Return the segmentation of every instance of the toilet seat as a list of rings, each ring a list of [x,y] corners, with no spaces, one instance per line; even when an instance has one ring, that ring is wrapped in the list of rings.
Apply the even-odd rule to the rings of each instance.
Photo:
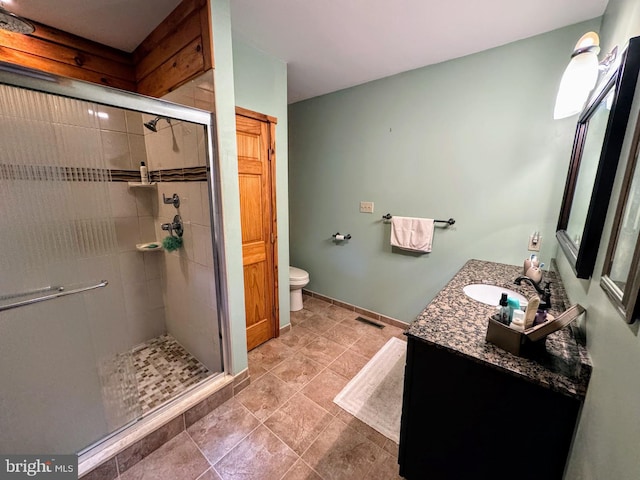
[[[305,286],[309,281],[309,275],[306,271],[299,268],[290,266],[289,268],[290,276],[289,274],[290,282],[290,286]]]

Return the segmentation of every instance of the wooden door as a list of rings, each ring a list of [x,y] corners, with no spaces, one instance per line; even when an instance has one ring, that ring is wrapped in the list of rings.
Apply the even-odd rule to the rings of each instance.
[[[250,350],[279,334],[279,324],[277,300],[277,245],[275,203],[275,119],[236,107],[236,121],[240,200],[245,298],[247,349]]]

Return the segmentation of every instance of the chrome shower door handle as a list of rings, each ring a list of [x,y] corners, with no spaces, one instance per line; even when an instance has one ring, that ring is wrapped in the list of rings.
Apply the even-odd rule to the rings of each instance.
[[[72,290],[65,290],[64,287],[56,287],[57,293],[34,298],[5,305],[0,305],[0,312],[45,301],[54,299],[73,294],[84,292],[98,288],[104,287],[108,285],[108,280],[103,280],[96,284],[84,287],[80,287]]]

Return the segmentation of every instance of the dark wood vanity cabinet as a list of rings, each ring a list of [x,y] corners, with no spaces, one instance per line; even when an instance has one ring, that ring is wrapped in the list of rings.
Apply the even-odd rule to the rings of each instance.
[[[408,334],[408,340],[399,453],[400,474],[408,480],[471,479],[549,480],[562,478],[581,403],[581,399],[562,394],[494,367],[452,352]]]

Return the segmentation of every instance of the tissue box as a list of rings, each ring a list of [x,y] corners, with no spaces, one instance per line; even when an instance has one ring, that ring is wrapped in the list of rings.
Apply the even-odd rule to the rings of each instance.
[[[489,317],[489,323],[487,328],[486,341],[492,343],[505,350],[515,355],[520,355],[521,351],[521,347],[525,337],[522,331],[518,331],[496,320],[492,317]]]
[[[556,318],[549,315],[547,321],[534,327],[528,329],[523,332],[516,330],[490,317],[487,329],[486,341],[492,343],[505,350],[515,355],[522,356],[544,347],[547,335],[561,329],[573,321],[586,310],[581,305],[576,304]]]

